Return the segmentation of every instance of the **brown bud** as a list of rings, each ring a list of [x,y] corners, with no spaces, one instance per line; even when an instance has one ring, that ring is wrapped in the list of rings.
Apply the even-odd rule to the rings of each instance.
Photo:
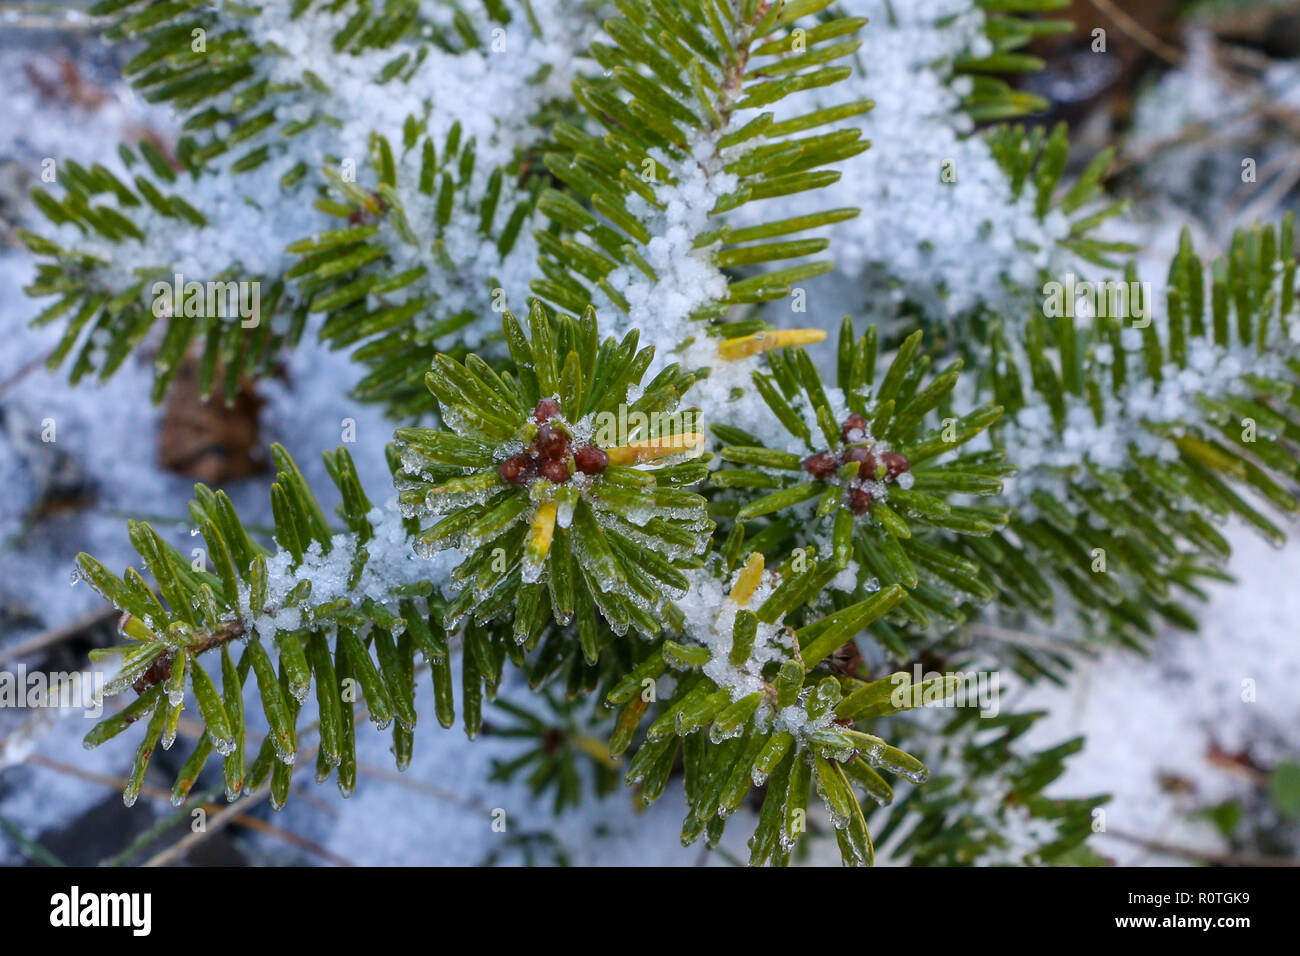
[[[535,466],[531,459],[525,454],[519,454],[506,459],[500,463],[498,470],[500,477],[509,484],[520,486],[527,484],[534,472]]]
[[[886,453],[881,456],[881,460],[884,464],[886,468],[886,480],[891,480],[910,469],[910,463],[908,459],[901,454],[895,453]]]
[[[599,474],[608,466],[609,458],[607,453],[599,447],[592,445],[585,445],[575,453],[575,462],[577,470],[589,475]]]
[[[560,414],[560,407],[557,401],[552,398],[543,398],[538,403],[535,408],[533,415],[538,424],[544,423],[556,417]]]
[[[561,460],[568,457],[570,450],[570,441],[564,433],[547,422],[540,426],[533,446],[539,459],[545,461]]]
[[[836,459],[830,452],[823,452],[807,457],[803,462],[803,468],[814,477],[821,480],[828,480],[836,471],[839,465]]]
[[[829,656],[829,661],[832,667],[846,675],[852,675],[856,673],[863,659],[855,641],[849,640]]]
[[[139,696],[153,686],[169,679],[172,673],[174,657],[172,652],[167,652],[154,660],[144,672],[133,684],[133,689]]]
[[[867,436],[868,423],[862,415],[853,412],[842,424],[842,437],[846,443],[864,440]]]
[[[874,479],[877,466],[876,458],[868,446],[856,445],[846,449],[843,456],[845,463],[854,462],[859,463],[858,476],[864,479]]]
[[[869,511],[871,505],[873,500],[871,493],[860,487],[856,487],[851,490],[849,500],[850,507],[853,512],[858,515],[862,515]]]
[[[569,477],[569,469],[566,459],[548,460],[540,466],[540,472],[543,477],[555,484],[565,483]]]

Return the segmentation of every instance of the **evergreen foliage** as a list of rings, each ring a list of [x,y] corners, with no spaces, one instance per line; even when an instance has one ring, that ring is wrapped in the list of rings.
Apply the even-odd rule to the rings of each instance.
[[[1260,227],[1235,235],[1229,255],[1208,265],[1196,255],[1186,234],[1171,264],[1164,319],[1139,329],[1108,313],[1085,325],[1078,315],[1034,315],[1014,334],[1003,322],[991,323],[982,346],[989,348],[987,393],[1007,409],[1006,427],[993,426],[994,443],[1020,463],[1034,446],[1083,445],[1078,459],[1059,466],[1047,461],[1019,493],[1018,507],[1009,527],[968,553],[985,568],[1004,605],[1051,617],[1059,603],[1052,584],[1065,589],[1087,624],[1133,643],[1154,632],[1156,617],[1178,627],[1195,627],[1195,616],[1183,601],[1202,596],[1197,580],[1216,576],[1229,547],[1215,525],[1237,516],[1278,544],[1285,536],[1267,512],[1294,515],[1299,505],[1283,483],[1296,476],[1295,349],[1290,332],[1296,317],[1293,225],[1289,217],[1280,228]],[[1126,287],[1143,294],[1131,267]],[[1099,556],[1106,562],[1107,574],[1092,573]]]
[[[1222,576],[1228,546],[1215,525],[1235,515],[1276,540],[1275,514],[1294,514],[1300,432],[1293,226],[1241,232],[1224,260],[1206,265],[1185,240],[1171,266],[1165,301],[1129,300],[1145,316],[1054,314],[1035,289],[1016,288],[1020,312],[984,304],[957,318],[911,307],[891,326],[841,321],[837,348],[818,352],[828,317],[792,329],[783,302],[830,269],[827,233],[860,213],[818,201],[863,150],[864,97],[821,108],[807,97],[850,78],[867,21],[824,0],[617,0],[597,31],[572,30],[583,65],[565,94],[548,86],[556,62],[517,71],[515,136],[479,134],[426,84],[447,62],[477,57],[498,27],[550,42],[541,3],[489,0],[472,9],[404,0],[254,4],[104,0],[112,37],[140,45],[126,70],[145,97],[174,105],[186,128],[173,165],[151,145],[121,151],[131,182],[103,166],[62,166],[60,195],[35,191],[52,235],[24,234],[42,262],[30,295],[55,298],[34,321],[67,327],[51,363],[105,378],[154,338],[159,399],[187,353],[200,355],[203,394],[261,377],[311,329],[366,370],[356,393],[400,422],[387,453],[397,498],[363,490],[345,449],[324,455],[341,502],[332,521],[284,448],[274,448],[274,541],[258,540],[223,494],[198,485],[190,514],[213,568],[198,568],[144,522],[129,527],[143,566],[115,574],[83,553],[79,573],[123,613],[109,693],[137,695],[88,734],[88,746],[145,727],[124,797],[135,800],[156,746],[171,747],[187,705],[205,729],[172,791],[183,801],[215,750],[230,800],[265,786],[282,807],[300,756],[348,795],[355,789],[358,713],[390,733],[399,769],[414,748],[415,682],[429,669],[437,722],[481,732],[485,701],[526,682],[536,701],[497,703],[526,750],[495,768],[498,780],[521,775],[560,812],[624,779],[649,804],[679,771],[687,810],[681,839],[717,845],[730,818],[752,807],[751,863],[786,863],[824,815],[848,864],[872,863],[877,842],[917,864],[1096,862],[1084,844],[1099,796],[1068,800],[1044,795],[1080,742],[1028,753],[1018,745],[1036,714],[928,713],[960,690],[951,672],[915,682],[907,670],[920,659],[1060,676],[1061,654],[980,645],[968,625],[979,620],[1080,620],[1088,636],[1136,643],[1162,620],[1192,628],[1199,579]],[[1052,252],[1104,279],[1135,250],[1095,235],[1122,207],[1105,199],[1106,153],[1066,184],[1067,132],[1002,124],[1042,108],[1005,78],[1039,66],[1023,49],[1033,37],[1061,30],[1058,0],[979,0],[988,48],[953,61],[967,117],[996,124],[981,134],[1012,200],[1063,226]],[[267,262],[235,256],[215,278],[262,281],[261,323],[153,310],[145,291],[172,273],[168,241],[228,227],[185,196],[227,182],[246,183],[253,216],[287,215],[302,234]],[[344,110],[356,89],[401,102],[399,129]],[[302,61],[302,37],[327,38],[328,62]]]

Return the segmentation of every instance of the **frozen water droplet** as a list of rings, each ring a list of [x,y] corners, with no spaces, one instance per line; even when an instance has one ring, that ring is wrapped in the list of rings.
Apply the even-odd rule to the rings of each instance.
[[[524,583],[529,584],[535,583],[540,579],[544,565],[541,563],[534,563],[526,559],[522,564],[521,574],[521,578]]]

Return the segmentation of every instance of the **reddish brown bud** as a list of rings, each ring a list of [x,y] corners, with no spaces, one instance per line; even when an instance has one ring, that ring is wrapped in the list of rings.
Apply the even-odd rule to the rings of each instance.
[[[838,463],[835,457],[828,452],[822,452],[808,457],[803,462],[803,468],[814,477],[821,480],[827,480],[834,475],[838,467]]]
[[[854,462],[859,463],[858,476],[864,479],[874,479],[877,466],[877,462],[875,456],[867,446],[857,445],[847,448],[843,455],[845,463]]]
[[[891,480],[910,469],[910,463],[908,459],[901,454],[895,453],[886,453],[881,456],[881,460],[884,464],[886,468],[886,480]]]
[[[842,424],[842,437],[846,443],[864,440],[867,436],[868,423],[862,415],[853,412]]]
[[[544,423],[556,417],[560,414],[560,407],[557,401],[552,398],[544,398],[537,403],[533,415],[538,424]]]
[[[174,657],[172,652],[167,652],[154,660],[145,671],[133,684],[133,689],[138,695],[142,694],[151,687],[169,679],[172,673]]]
[[[592,445],[588,445],[578,449],[575,455],[576,468],[585,474],[592,475],[600,473],[608,466],[609,458],[607,453],[599,447]]]
[[[521,486],[527,484],[533,475],[535,466],[531,459],[525,454],[519,454],[506,459],[500,463],[498,470],[500,477],[509,484]]]
[[[849,640],[829,656],[829,662],[833,668],[846,675],[852,675],[856,673],[863,659],[855,641]]]
[[[567,460],[551,460],[542,464],[540,468],[540,472],[543,477],[555,484],[561,484],[566,482],[569,477],[569,470]]]
[[[849,500],[850,508],[855,514],[860,515],[867,513],[871,506],[873,499],[871,493],[862,488],[858,487],[851,490]]]
[[[566,459],[570,452],[570,441],[564,433],[550,424],[542,424],[539,429],[533,446],[539,459],[545,461]]]

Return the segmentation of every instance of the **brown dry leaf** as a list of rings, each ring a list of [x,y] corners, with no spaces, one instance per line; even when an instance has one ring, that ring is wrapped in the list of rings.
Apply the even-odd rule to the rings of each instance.
[[[1188,794],[1196,792],[1196,784],[1184,777],[1171,773],[1160,773],[1157,778],[1161,790],[1166,793],[1173,794]]]
[[[200,398],[198,388],[198,360],[190,356],[181,366],[168,392],[158,435],[158,465],[168,470],[193,477],[211,486],[265,472],[269,465],[259,434],[258,414],[264,402],[247,383],[243,383],[232,405],[215,396],[205,401]]]
[[[1178,10],[1179,0],[1152,0],[1138,5],[1124,2],[1097,5],[1090,0],[1073,0],[1069,7],[1052,11],[1049,18],[1067,20],[1075,24],[1072,33],[1044,37],[1033,43],[1029,51],[1045,59],[1047,64],[1042,74],[1030,74],[1022,79],[1027,87],[1053,100],[1052,119],[1064,119],[1077,126],[1094,108],[1103,107],[1118,121],[1130,114],[1135,83],[1146,67],[1154,63],[1166,66],[1155,49],[1180,49]],[[1094,30],[1105,30],[1105,53],[1094,52]],[[1118,9],[1125,22],[1117,22],[1109,10]]]
[[[90,110],[97,108],[104,102],[108,94],[96,84],[86,79],[74,61],[66,55],[61,54],[55,68],[56,75],[51,76],[48,71],[38,69],[33,62],[24,63],[23,69],[32,83],[44,98],[64,102]]]
[[[1241,752],[1234,753],[1223,748],[1216,742],[1211,742],[1206,751],[1206,759],[1212,765],[1233,775],[1261,784],[1266,781],[1267,775],[1254,761],[1249,754]]]

